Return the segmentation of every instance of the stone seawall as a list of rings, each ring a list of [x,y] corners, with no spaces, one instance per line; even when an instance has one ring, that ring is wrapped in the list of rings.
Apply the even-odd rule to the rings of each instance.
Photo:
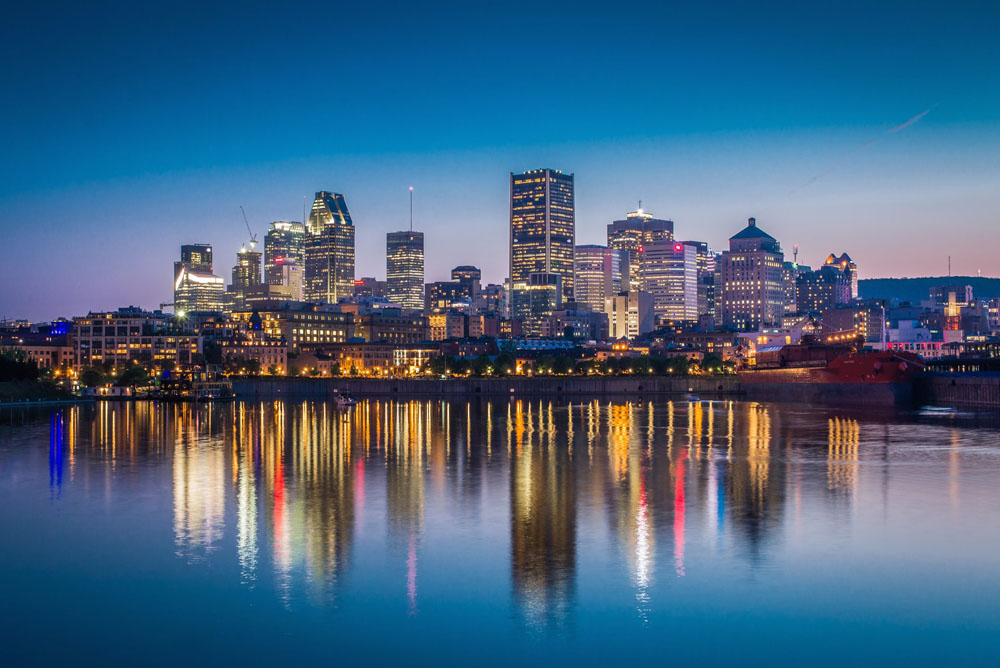
[[[1000,409],[1000,373],[983,372],[963,374],[937,373],[927,374],[918,378],[916,386],[918,402],[926,404]]]
[[[269,378],[233,381],[233,391],[238,398],[266,397],[271,398],[280,396],[321,398],[331,395],[336,390],[345,391],[356,397],[377,396],[450,396],[454,395],[507,396],[542,395],[603,395],[636,396],[655,394],[672,395],[692,394],[704,398],[740,395],[739,379],[731,376],[713,377],[659,377],[655,376],[627,377],[567,377],[435,379],[388,379],[384,380],[339,378],[335,379]]]

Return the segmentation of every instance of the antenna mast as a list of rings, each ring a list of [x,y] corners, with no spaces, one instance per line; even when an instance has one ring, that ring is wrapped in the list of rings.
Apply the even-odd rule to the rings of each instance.
[[[410,231],[413,232],[413,186],[409,186],[410,206]]]

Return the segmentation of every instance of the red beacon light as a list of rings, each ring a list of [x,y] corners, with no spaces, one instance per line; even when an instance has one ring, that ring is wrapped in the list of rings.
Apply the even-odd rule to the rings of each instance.
[[[674,250],[677,251],[681,251],[683,247],[682,248],[682,244],[675,244],[674,246]]]

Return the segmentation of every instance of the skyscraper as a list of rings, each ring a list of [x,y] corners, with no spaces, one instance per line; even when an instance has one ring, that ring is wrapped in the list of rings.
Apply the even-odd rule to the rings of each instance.
[[[654,218],[652,214],[644,212],[641,207],[635,212],[628,212],[624,220],[617,220],[607,226],[607,245],[611,248],[627,252],[629,256],[629,268],[630,290],[642,290],[641,251],[644,245],[661,240],[672,242],[674,238],[673,229],[674,225],[673,221]]]
[[[752,330],[782,326],[786,300],[783,285],[783,268],[784,256],[778,241],[758,227],[754,218],[749,218],[747,227],[730,238],[730,249],[722,253],[719,259],[716,288],[717,320],[725,329]]]
[[[571,300],[573,296],[573,257],[575,241],[574,177],[552,169],[540,169],[518,174],[510,173],[510,278],[513,292],[527,289],[531,274],[540,273],[559,276],[564,299]],[[514,303],[527,303],[514,297]],[[524,315],[515,312],[513,317],[520,317]]]
[[[386,261],[387,293],[390,302],[406,309],[422,309],[424,305],[424,233],[412,231],[391,232],[387,234],[387,250]]]
[[[320,303],[336,303],[340,298],[352,296],[354,291],[355,249],[355,230],[343,195],[321,191],[316,194],[307,225],[305,241],[305,275],[304,298],[308,301]]]
[[[269,285],[287,285],[286,279],[288,272],[284,269],[291,266],[301,269],[304,258],[305,227],[301,222],[275,221],[266,235],[264,242],[264,269],[265,283]]]
[[[698,320],[698,288],[697,245],[693,243],[668,241],[664,239],[643,244],[641,265],[643,290],[652,295],[654,316],[657,320],[684,321],[693,322]]]
[[[222,307],[224,287],[224,279],[213,274],[212,247],[208,244],[190,244],[181,246],[181,260],[174,263],[174,312],[178,314],[201,311],[220,311]]]
[[[579,245],[575,247],[574,264],[574,296],[577,303],[584,304],[594,312],[604,312],[607,299],[629,289],[629,256],[627,252],[598,245]]]

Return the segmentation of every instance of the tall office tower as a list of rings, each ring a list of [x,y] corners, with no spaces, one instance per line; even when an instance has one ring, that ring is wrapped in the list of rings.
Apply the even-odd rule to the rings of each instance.
[[[859,299],[858,280],[858,270],[857,265],[846,252],[838,256],[831,253],[826,259],[824,264],[836,267],[849,277],[851,285],[851,299]]]
[[[574,264],[574,296],[577,303],[584,304],[594,312],[603,312],[607,299],[629,289],[629,256],[627,252],[598,245],[579,245],[575,247]]]
[[[674,242],[663,239],[644,244],[641,265],[643,290],[653,295],[653,308],[656,320],[683,321],[693,322],[698,320],[698,284],[697,245],[686,242]]]
[[[301,222],[275,221],[266,235],[264,242],[264,267],[265,283],[269,285],[287,285],[284,281],[286,273],[282,270],[289,265],[301,267],[304,257],[305,226]]]
[[[716,259],[714,254],[705,242],[693,241],[684,241],[685,244],[693,245],[696,250],[698,317],[714,314],[714,279]]]
[[[617,220],[607,226],[607,244],[609,248],[629,252],[629,267],[630,289],[635,290],[641,289],[641,251],[644,245],[660,240],[672,242],[674,238],[673,230],[674,226],[673,221],[654,218],[652,214],[644,212],[641,207],[635,212],[628,212],[624,220]]]
[[[631,339],[654,330],[653,297],[649,293],[633,290],[629,290],[608,298],[606,302],[605,310],[609,320],[609,338],[614,339]]]
[[[244,246],[237,252],[237,261],[232,270],[232,286],[235,291],[244,292],[248,289],[261,285],[261,253],[254,250],[252,245],[249,249]]]
[[[178,314],[202,311],[221,311],[224,288],[224,279],[213,274],[212,247],[208,244],[190,244],[181,246],[181,260],[174,263],[174,312]]]
[[[424,236],[423,232],[407,231],[387,233],[387,253],[386,257],[387,269],[387,290],[389,301],[405,309],[422,309],[424,305]]]
[[[839,267],[825,264],[817,270],[798,274],[795,280],[795,303],[800,313],[821,312],[848,304],[851,300],[851,281],[849,273],[842,272]]]
[[[321,191],[316,194],[306,228],[305,247],[305,276],[304,297],[306,301],[321,303],[337,303],[340,298],[353,296],[354,292],[355,246],[355,230],[343,195]]]
[[[512,289],[512,303],[525,304],[525,300],[516,298],[515,292],[528,290],[531,274],[540,273],[559,276],[564,299],[573,299],[573,257],[575,240],[574,177],[552,169],[540,169],[519,174],[510,173],[510,277]],[[513,318],[527,315],[513,310]]]
[[[748,331],[782,326],[786,300],[783,288],[783,268],[784,256],[778,241],[758,227],[754,218],[749,218],[747,227],[729,239],[731,249],[723,252],[719,258],[716,289],[717,301],[717,320],[724,328]]]
[[[540,337],[544,335],[545,320],[554,312],[562,308],[563,299],[562,276],[558,274],[548,274],[543,272],[531,273],[527,282],[522,289],[515,289],[512,298],[511,310],[521,320],[524,334],[533,337]]]

